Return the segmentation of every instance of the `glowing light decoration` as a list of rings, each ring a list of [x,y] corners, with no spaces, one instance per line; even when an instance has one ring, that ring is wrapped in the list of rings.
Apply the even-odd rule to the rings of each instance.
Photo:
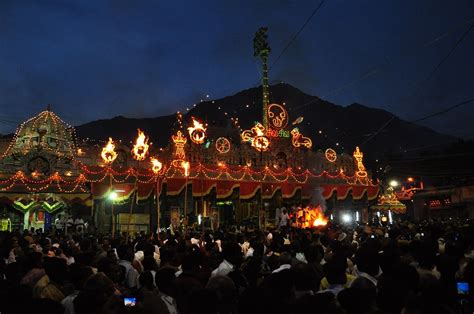
[[[152,170],[154,174],[158,174],[162,169],[163,167],[162,163],[157,159],[155,158],[151,158],[150,160],[152,164]]]
[[[292,145],[297,148],[303,146],[309,149],[312,147],[312,142],[310,138],[306,137],[305,137],[300,133],[298,128],[294,128],[291,132],[292,136]]]
[[[354,150],[353,156],[356,160],[357,164],[357,167],[356,176],[360,178],[366,178],[367,176],[367,172],[365,167],[363,163],[363,154],[360,150],[358,146],[357,146],[355,152]]]
[[[227,138],[223,137],[219,137],[216,141],[216,142],[215,146],[217,151],[222,154],[225,154],[229,152],[231,147],[231,143],[230,142]]]
[[[185,159],[185,152],[184,147],[187,141],[187,138],[183,136],[182,132],[181,131],[177,131],[177,134],[172,136],[172,139],[175,145],[175,149],[174,156],[175,158],[180,160]]]
[[[188,177],[190,173],[190,165],[189,161],[183,161],[181,164],[182,168],[184,169],[184,173],[185,177]]]
[[[193,121],[193,126],[187,128],[191,141],[192,141],[196,144],[203,144],[206,137],[206,132],[207,128],[193,117],[192,119]]]
[[[250,130],[246,130],[242,132],[241,137],[244,142],[250,142],[252,147],[254,147],[257,151],[261,152],[266,151],[268,150],[270,145],[270,141],[265,135],[265,128],[261,123],[257,122],[255,126]]]
[[[267,111],[267,115],[269,123],[270,126],[275,129],[278,130],[285,128],[288,124],[288,120],[289,120],[288,114],[286,110],[282,105],[276,104],[271,104],[270,106],[269,104]]]
[[[325,150],[325,156],[328,161],[334,163],[337,159],[337,154],[333,149],[329,148]]]
[[[296,120],[292,122],[293,127],[294,126],[299,124],[303,122],[304,118],[303,116],[299,116]]]
[[[101,154],[102,161],[103,160],[106,164],[110,164],[114,162],[118,155],[115,151],[115,145],[113,140],[110,136],[108,142],[102,149]]]
[[[138,135],[132,150],[132,154],[133,158],[139,161],[141,161],[145,160],[148,152],[149,146],[148,142],[149,138],[145,136],[145,134],[139,128],[138,131]]]

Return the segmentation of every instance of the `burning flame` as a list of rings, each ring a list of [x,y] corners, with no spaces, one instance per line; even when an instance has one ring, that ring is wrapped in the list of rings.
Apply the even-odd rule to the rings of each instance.
[[[152,167],[152,171],[156,174],[158,174],[162,169],[162,164],[159,160],[155,158],[151,158]]]
[[[115,151],[115,145],[112,138],[110,136],[107,144],[102,149],[101,154],[101,158],[102,158],[104,162],[108,164],[113,162],[117,157],[117,153]]]
[[[207,128],[205,128],[203,124],[198,121],[193,117],[193,126],[187,128],[189,133],[189,135],[192,141],[197,144],[202,144],[204,141],[206,137],[206,132]]]
[[[136,139],[134,147],[133,145],[132,154],[133,156],[136,160],[141,161],[145,160],[149,147],[148,141],[149,139],[145,135],[139,128],[138,131],[138,136]]]
[[[189,176],[190,163],[187,161],[183,161],[181,164],[181,165],[183,168],[185,172],[184,174],[186,178],[187,177]]]
[[[315,207],[308,207],[299,209],[296,214],[298,227],[303,228],[318,227],[327,226],[328,220],[324,215],[320,206]]]
[[[316,215],[316,219],[314,220],[313,225],[315,227],[326,226],[328,222],[328,220],[321,211],[318,211]]]

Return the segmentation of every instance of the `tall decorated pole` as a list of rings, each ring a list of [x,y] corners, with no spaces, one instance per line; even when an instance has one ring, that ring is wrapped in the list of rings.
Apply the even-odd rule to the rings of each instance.
[[[144,134],[145,133],[138,128],[138,135],[133,146],[132,151],[131,149],[132,156],[137,162],[137,168],[135,174],[135,180],[131,203],[130,204],[130,208],[127,227],[127,243],[128,243],[131,221],[132,223],[133,207],[135,202],[138,201],[138,179],[140,168],[140,162],[145,160],[147,156],[149,148],[149,143],[148,145],[149,138]]]
[[[118,155],[115,150],[115,144],[112,138],[109,137],[108,143],[103,147],[101,153],[101,157],[104,163],[107,167],[107,171],[109,179],[109,192],[108,197],[111,201],[112,228],[112,238],[114,238],[115,232],[115,227],[116,223],[114,209],[114,195],[116,195],[113,190],[112,175],[111,171],[112,163],[114,162]]]
[[[268,44],[267,38],[268,38],[267,34],[268,28],[266,27],[262,27],[255,33],[254,42],[254,57],[259,57],[262,61],[262,78],[263,104],[262,108],[263,118],[263,125],[267,130],[268,126],[268,120],[267,116],[269,101],[269,89],[268,66],[268,58],[271,50]]]

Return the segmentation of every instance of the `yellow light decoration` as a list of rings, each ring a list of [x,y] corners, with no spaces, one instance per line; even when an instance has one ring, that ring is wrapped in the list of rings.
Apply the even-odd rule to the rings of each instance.
[[[205,142],[204,141],[206,137],[206,130],[207,130],[203,124],[198,121],[193,117],[192,119],[193,121],[193,126],[188,128],[187,127],[190,138],[193,142],[197,144],[201,144]]]
[[[259,123],[257,123],[252,129],[253,133],[254,132],[255,136],[252,140],[251,146],[252,145],[258,151],[264,151],[268,150],[270,142],[268,138],[265,135],[265,129],[263,125]]]
[[[152,170],[154,174],[158,174],[162,169],[163,167],[162,163],[157,159],[155,158],[151,158],[150,160],[152,164]]]
[[[271,127],[277,130],[284,128],[288,125],[288,119],[289,119],[287,111],[282,105],[276,104],[272,104],[268,106],[267,115],[269,123]]]
[[[219,153],[224,154],[228,153],[230,151],[231,145],[230,141],[226,138],[225,137],[221,137],[216,140],[216,144],[215,145],[216,149]]]
[[[337,160],[337,153],[331,148],[327,148],[325,152],[325,156],[328,161],[333,163],[334,162]]]
[[[101,155],[102,160],[107,164],[111,164],[116,159],[118,154],[115,151],[115,145],[112,138],[110,136],[108,142],[108,143],[102,148]]]
[[[367,172],[365,167],[363,164],[363,154],[360,150],[358,146],[357,146],[355,152],[354,150],[353,156],[356,160],[357,164],[357,167],[356,176],[360,178],[366,178],[367,176]]]
[[[149,147],[148,141],[149,139],[145,135],[139,128],[138,131],[138,135],[132,150],[132,154],[133,158],[139,161],[141,161],[145,160]]]
[[[312,141],[310,138],[306,137],[305,137],[300,133],[298,128],[294,128],[291,132],[292,136],[292,145],[297,148],[303,146],[309,149],[312,147]]]
[[[242,141],[246,142],[250,142],[252,147],[254,147],[258,152],[266,151],[268,150],[270,145],[270,141],[265,135],[265,128],[261,123],[257,122],[254,127],[251,128],[251,130],[246,130],[242,132],[241,137]]]
[[[268,150],[270,143],[269,139],[267,137],[263,136],[258,136],[260,137],[255,137],[252,142],[252,146],[259,152],[266,151]]]
[[[246,130],[241,133],[241,138],[243,142],[251,142],[253,138],[253,131],[251,130]]]
[[[184,169],[184,173],[185,177],[188,177],[189,176],[190,164],[188,161],[183,161],[181,164],[182,168]]]
[[[184,147],[187,141],[187,138],[183,136],[182,132],[181,131],[177,131],[177,134],[172,136],[172,139],[175,145],[175,148],[174,157],[180,160],[183,159],[185,159],[185,152]]]

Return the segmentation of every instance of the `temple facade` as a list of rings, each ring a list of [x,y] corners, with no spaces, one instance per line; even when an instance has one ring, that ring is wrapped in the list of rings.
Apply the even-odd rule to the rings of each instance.
[[[257,123],[248,130],[213,128],[202,123],[195,117],[181,122],[164,150],[154,150],[153,145],[146,151],[137,151],[135,146],[124,145],[118,140],[98,145],[77,139],[73,128],[48,109],[21,124],[0,160],[0,205],[2,217],[10,219],[13,229],[34,228],[51,229],[59,218],[83,218],[89,230],[96,229],[103,232],[117,231],[154,231],[158,225],[162,227],[184,224],[198,224],[214,228],[220,224],[258,226],[262,227],[274,224],[278,209],[310,204],[322,206],[328,217],[348,212],[364,219],[369,203],[377,199],[379,188],[363,165],[363,152],[355,147],[352,155],[338,154],[332,149],[314,150],[311,140],[300,133],[296,125],[291,124],[285,106],[271,103],[268,107],[267,127]],[[162,135],[146,134],[151,138]],[[143,152],[143,159],[136,157]]]

